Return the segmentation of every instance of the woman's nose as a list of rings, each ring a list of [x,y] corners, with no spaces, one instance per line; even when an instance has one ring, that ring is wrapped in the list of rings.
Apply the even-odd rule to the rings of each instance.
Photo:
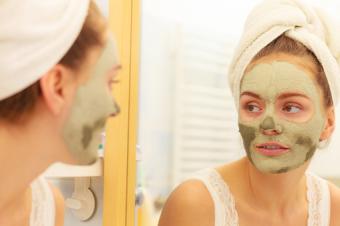
[[[114,117],[120,114],[121,110],[119,105],[114,101],[115,112],[110,116]]]
[[[260,129],[263,134],[269,136],[273,136],[278,135],[282,133],[282,127],[274,122],[274,119],[271,117],[267,117],[260,125]]]

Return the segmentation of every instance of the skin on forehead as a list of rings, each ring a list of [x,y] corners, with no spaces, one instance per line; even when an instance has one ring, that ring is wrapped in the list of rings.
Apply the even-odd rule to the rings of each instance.
[[[312,79],[310,75],[289,62],[278,61],[274,61],[270,63],[262,63],[257,65],[250,71],[244,76],[241,87],[241,93],[246,92],[252,92],[259,95],[263,99],[266,101],[274,102],[277,97],[281,94],[287,92],[297,93],[305,95],[310,98],[314,101],[320,101],[319,92],[315,83]]]
[[[317,67],[313,61],[306,57],[301,57],[285,53],[273,53],[266,56],[260,58],[250,63],[247,67],[245,71],[245,73],[240,84],[241,93],[242,95],[242,84],[247,74],[255,67],[259,64],[271,64],[273,61],[290,63],[290,64],[294,66],[298,69],[302,71],[311,78],[311,80],[316,88],[316,90],[320,97],[319,98],[321,101],[323,107],[325,103],[325,101],[323,97],[323,91],[319,84],[318,85],[316,77],[317,71],[318,73]],[[295,85],[298,85],[296,76],[292,81],[296,81]],[[268,78],[265,78],[265,79],[261,81],[264,81]],[[327,110],[323,108],[322,108],[322,110]]]
[[[310,75],[313,75],[317,73],[317,67],[314,62],[312,62],[309,58],[305,57],[302,57],[290,54],[284,53],[273,53],[255,60],[250,63],[247,67],[244,73],[245,74],[246,74],[255,66],[260,63],[270,63],[273,61],[282,61],[289,62],[293,64],[297,67],[305,71]]]

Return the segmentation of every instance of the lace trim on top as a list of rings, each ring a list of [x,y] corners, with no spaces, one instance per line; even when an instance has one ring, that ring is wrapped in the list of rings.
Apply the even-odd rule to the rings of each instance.
[[[220,226],[239,226],[239,218],[237,212],[234,198],[227,184],[216,170],[212,169],[208,179],[214,190],[218,196],[222,204],[223,208],[223,225],[217,225]],[[322,216],[323,212],[321,203],[322,201],[322,196],[323,192],[322,187],[322,181],[318,180],[316,177],[306,173],[307,181],[307,189],[308,211],[308,215],[307,226],[327,226],[322,221]]]
[[[47,181],[43,178],[39,178],[31,184],[32,194],[32,208],[30,216],[30,226],[54,226],[55,224],[55,206],[53,194],[49,186]]]
[[[209,181],[217,194],[222,203],[223,207],[223,225],[219,225],[222,226],[237,226],[239,225],[238,220],[238,215],[236,210],[234,197],[232,195],[229,188],[220,175],[216,170],[211,170],[212,173],[209,174]]]
[[[308,226],[324,226],[322,220],[322,214],[323,212],[321,203],[322,199],[322,188],[321,181],[318,181],[314,176],[307,174],[307,190],[308,210]]]

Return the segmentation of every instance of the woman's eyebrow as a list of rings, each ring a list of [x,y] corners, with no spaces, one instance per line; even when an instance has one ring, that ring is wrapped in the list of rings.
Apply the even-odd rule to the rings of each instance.
[[[248,91],[246,91],[242,93],[241,96],[241,97],[245,95],[253,97],[259,99],[261,99],[259,95]]]
[[[283,99],[291,97],[301,97],[309,99],[309,97],[307,95],[299,93],[283,93],[285,94],[281,94],[278,98],[279,99]]]

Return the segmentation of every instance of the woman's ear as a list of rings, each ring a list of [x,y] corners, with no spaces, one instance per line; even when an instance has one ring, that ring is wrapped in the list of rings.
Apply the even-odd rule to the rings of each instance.
[[[329,139],[333,132],[335,128],[335,118],[334,107],[332,106],[333,107],[328,107],[326,111],[326,118],[325,125],[320,137],[320,141],[326,140]]]
[[[43,99],[45,103],[48,110],[54,115],[60,115],[63,111],[63,110],[69,103],[72,99],[75,92],[76,86],[76,79],[73,71],[60,64],[57,64],[44,75],[40,80],[40,85]]]

